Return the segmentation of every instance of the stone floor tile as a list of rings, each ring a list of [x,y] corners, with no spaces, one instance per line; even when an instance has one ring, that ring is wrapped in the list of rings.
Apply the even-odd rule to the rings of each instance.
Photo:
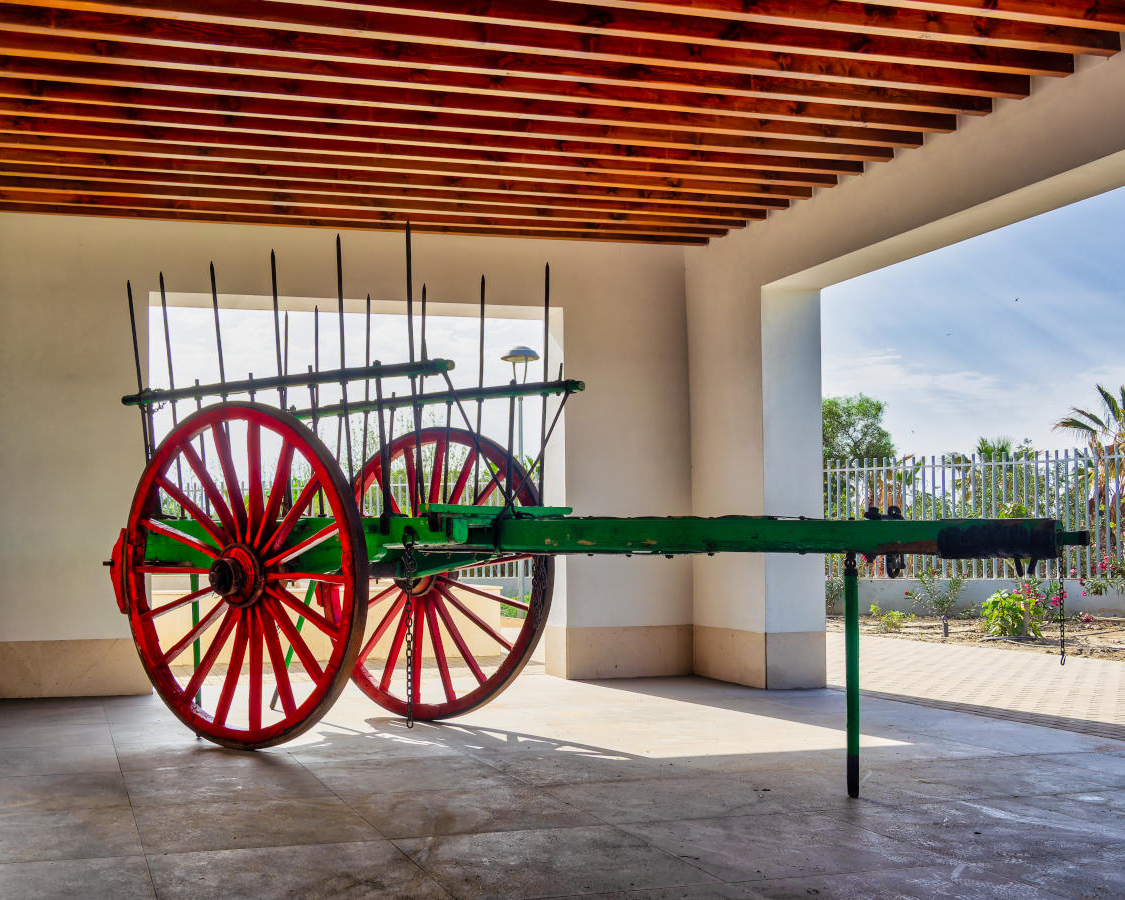
[[[347,799],[365,796],[390,794],[404,792],[455,790],[471,786],[479,788],[509,784],[511,780],[496,769],[484,763],[459,754],[419,758],[393,759],[366,758],[310,765],[317,779],[341,797]]]
[[[1125,848],[1107,848],[1096,852],[1046,860],[1029,860],[1014,864],[1001,864],[993,867],[997,873],[1072,900],[1087,900],[1125,897]]]
[[[277,756],[289,758],[283,750],[271,749],[252,753],[226,748],[187,733],[173,738],[130,743],[118,741],[114,745],[119,766],[122,771],[134,771],[163,768],[182,768],[200,766],[246,765],[246,760],[250,758]]]
[[[59,809],[47,811],[19,812],[0,810],[0,863],[142,855],[143,851],[132,812],[127,803],[115,806],[81,809]]]
[[[197,802],[181,805],[134,803],[133,810],[145,850],[148,854],[312,844],[340,843],[377,840],[381,837],[377,831],[335,797],[243,800],[226,800],[218,802]]]
[[[954,898],[964,900],[1054,900],[1057,895],[1005,877],[983,866],[971,866],[960,863],[948,863],[937,866],[883,870],[865,873],[781,879],[740,885],[748,890],[748,896],[762,900],[807,900],[811,897],[832,898],[838,900],[928,900],[932,898]]]
[[[656,759],[632,757],[607,751],[599,752],[521,752],[481,755],[473,754],[474,758],[483,759],[503,773],[526,783],[543,787],[588,782],[604,782],[620,780],[643,780],[667,775],[693,772],[693,768],[680,759]]]
[[[592,894],[573,894],[566,897],[552,898],[552,900],[615,900],[742,900],[754,896],[750,887],[745,884],[712,883],[701,885],[681,885],[673,887],[644,889],[637,891],[616,891]]]
[[[349,804],[384,836],[392,839],[436,835],[530,829],[600,824],[597,819],[567,803],[549,796],[539,789],[517,783],[497,784],[477,789],[471,781],[466,788],[449,791],[412,791],[371,795],[349,800]]]
[[[5,748],[0,751],[0,776],[47,775],[93,773],[119,773],[118,758],[111,743],[81,744],[63,744],[52,746],[17,748]]]
[[[916,803],[898,806],[875,802],[861,801],[844,810],[825,810],[825,815],[838,820],[848,827],[861,827],[959,861],[983,864],[1053,858],[1097,852],[1098,848],[1120,844],[1125,838],[1125,832],[1120,821],[1114,826],[1103,826],[1059,813],[1059,808],[1065,805],[1065,798],[1053,795],[1039,798],[1045,809],[1016,800],[994,799]]]
[[[8,722],[0,719],[0,751],[16,748],[28,748],[55,747],[75,744],[112,746],[113,740],[109,725],[103,721],[99,723],[83,723],[65,722],[54,724],[21,724]]]
[[[332,793],[309,770],[282,754],[275,755],[255,753],[236,761],[226,761],[221,765],[199,765],[125,771],[123,777],[131,799],[139,805],[167,804],[174,805],[203,802],[236,801],[309,797],[331,797]]]
[[[107,721],[100,698],[54,698],[39,700],[0,700],[0,732],[9,727],[47,726],[56,725],[105,725]]]
[[[120,772],[71,774],[12,776],[0,778],[0,810],[6,813],[37,812],[114,807],[128,805],[128,797]]]
[[[645,841],[610,826],[585,826],[397,840],[396,844],[459,900],[474,898],[526,898],[710,883],[717,880],[703,871],[652,846]]]
[[[284,897],[306,900],[334,900],[338,898],[404,900],[435,900],[450,897],[438,884],[387,841],[366,842],[154,855],[148,857],[153,879],[160,900],[206,900],[210,898],[249,900]]]
[[[853,872],[936,864],[945,860],[937,854],[856,826],[849,826],[820,813],[789,812],[750,816],[679,820],[619,826],[626,830],[726,881],[754,880],[842,872]]]
[[[317,741],[294,746],[287,744],[284,748],[292,758],[315,769],[326,763],[363,759],[388,760],[423,758],[458,755],[458,750],[432,739],[409,736],[387,731],[377,731],[358,735],[341,735],[329,736]]]
[[[156,897],[145,859],[138,857],[127,857],[16,863],[0,865],[0,896],[8,900],[126,900]]]

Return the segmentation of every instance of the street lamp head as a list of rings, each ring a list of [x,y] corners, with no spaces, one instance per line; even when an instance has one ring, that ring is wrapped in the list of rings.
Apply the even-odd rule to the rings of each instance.
[[[507,354],[502,357],[503,361],[515,364],[522,363],[527,364],[540,358],[536,351],[524,345],[518,345],[510,350]]]

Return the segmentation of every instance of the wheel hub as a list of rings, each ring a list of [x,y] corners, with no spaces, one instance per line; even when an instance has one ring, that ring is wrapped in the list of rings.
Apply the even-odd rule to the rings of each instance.
[[[240,608],[248,607],[260,599],[265,589],[265,574],[259,555],[248,545],[237,543],[226,548],[221,556],[212,563],[208,575],[211,588],[231,605]]]
[[[396,585],[404,592],[412,597],[418,597],[427,593],[433,586],[436,576],[431,575],[413,579],[395,579]]]

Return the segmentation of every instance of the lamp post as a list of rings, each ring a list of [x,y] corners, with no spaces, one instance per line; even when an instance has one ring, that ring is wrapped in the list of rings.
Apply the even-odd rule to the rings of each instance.
[[[517,380],[517,368],[519,364],[523,363],[523,370],[521,383],[526,383],[529,364],[540,358],[536,351],[524,345],[517,345],[501,358],[503,361],[512,363],[513,381]],[[523,396],[517,398],[518,416],[518,428],[517,457],[522,467],[524,463],[523,430]],[[520,560],[517,565],[518,602],[523,602],[524,594],[524,578],[525,560]],[[514,490],[514,485],[509,485],[509,489]]]

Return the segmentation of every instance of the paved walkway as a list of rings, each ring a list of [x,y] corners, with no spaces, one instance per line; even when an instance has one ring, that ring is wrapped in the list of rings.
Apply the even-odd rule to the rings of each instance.
[[[860,647],[860,684],[863,694],[1125,740],[1125,662],[1069,657],[1062,667],[1057,656],[1021,650],[934,643],[878,636],[862,636]],[[827,634],[827,667],[829,687],[844,688],[844,634]]]

